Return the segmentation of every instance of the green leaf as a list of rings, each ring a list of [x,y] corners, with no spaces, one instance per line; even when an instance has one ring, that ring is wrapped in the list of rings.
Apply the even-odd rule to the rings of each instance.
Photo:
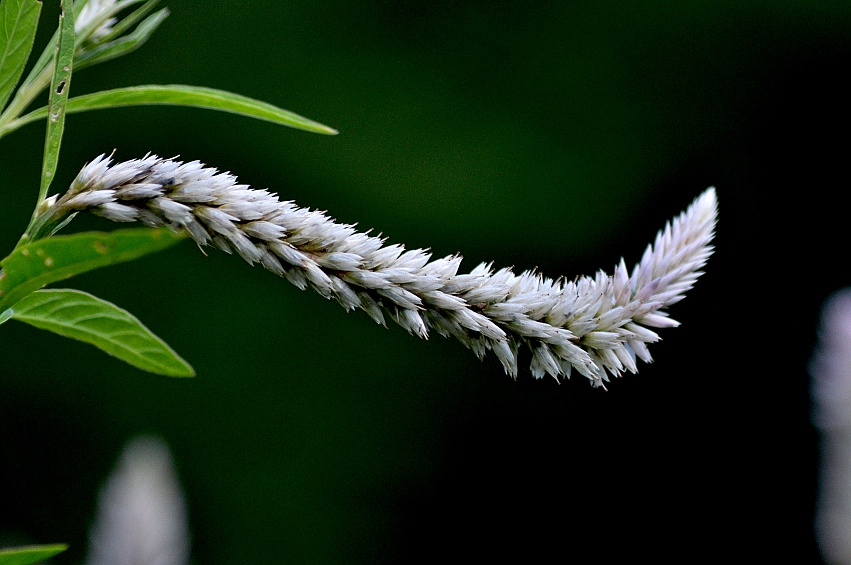
[[[30,54],[36,32],[41,5],[38,0],[3,0],[0,4],[0,111],[4,107],[19,80]]]
[[[75,71],[128,54],[143,45],[169,13],[168,9],[164,8],[148,17],[130,34],[86,50],[79,56],[75,65]]]
[[[175,377],[193,377],[195,373],[191,366],[130,313],[108,302],[81,291],[66,289],[37,290],[20,301],[12,309],[12,318],[54,333],[94,345],[107,353],[140,369],[157,374]]]
[[[167,228],[133,228],[108,232],[86,232],[65,236],[56,236],[35,241],[20,247],[0,262],[0,313],[9,308],[26,296],[48,284],[98,268],[132,260],[167,248],[184,239],[185,235],[175,234]]]
[[[51,39],[45,47],[42,53],[28,75],[23,84],[30,85],[39,81],[40,76],[54,60],[61,30],[61,25],[56,30]],[[75,27],[77,17],[87,3],[87,0],[78,0],[73,3],[74,7]],[[75,43],[78,48],[80,43],[85,37],[77,37],[75,32]],[[35,89],[34,95],[41,91],[46,85]]]
[[[0,549],[0,565],[28,565],[42,561],[66,550],[69,546],[62,544],[53,544],[55,545],[31,546],[13,548]]]
[[[182,85],[145,85],[98,92],[70,99],[66,108],[67,113],[73,113],[127,106],[148,105],[166,105],[187,106],[218,110],[233,113],[321,134],[338,134],[337,130],[270,104],[232,93],[211,88]],[[3,134],[8,133],[28,123],[42,119],[47,116],[47,108],[41,108],[30,113],[9,124]]]
[[[63,131],[65,118],[65,106],[67,102],[70,88],[75,42],[74,19],[74,10],[65,8],[66,0],[63,0],[60,18],[60,25],[59,46],[52,78],[49,102],[49,117],[47,125],[39,203],[43,201],[56,170]]]

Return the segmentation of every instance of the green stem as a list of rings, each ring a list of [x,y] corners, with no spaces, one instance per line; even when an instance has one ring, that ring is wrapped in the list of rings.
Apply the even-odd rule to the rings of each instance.
[[[13,124],[20,115],[45,88],[49,85],[52,75],[52,66],[48,66],[42,70],[32,82],[26,83],[19,88],[12,101],[0,117],[0,138],[25,124]]]

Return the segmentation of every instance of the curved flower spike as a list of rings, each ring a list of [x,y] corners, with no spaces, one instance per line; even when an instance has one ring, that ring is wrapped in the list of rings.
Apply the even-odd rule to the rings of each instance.
[[[239,184],[235,177],[194,161],[187,163],[152,156],[116,164],[102,154],[84,167],[68,191],[45,211],[54,224],[72,212],[88,210],[118,222],[140,221],[151,226],[167,225],[187,232],[200,246],[213,244],[229,253],[234,251],[251,264],[258,263],[302,289],[311,287],[324,297],[336,299],[346,310],[361,309],[383,326],[386,314],[411,333],[426,339],[430,331],[456,338],[480,357],[493,350],[507,373],[516,379],[521,345],[531,352],[530,368],[534,376],[569,377],[574,368],[598,387],[612,375],[619,376],[622,371],[637,372],[637,360],[652,361],[646,345],[660,339],[654,329],[678,326],[664,311],[693,286],[710,254],[717,213],[715,189],[708,189],[658,234],[630,275],[622,259],[611,276],[601,271],[594,277],[580,277],[573,281],[553,280],[531,270],[517,274],[506,268],[494,271],[490,264],[481,264],[467,274],[458,274],[461,257],[457,255],[431,260],[431,254],[422,249],[406,250],[400,245],[385,245],[385,239],[357,231],[353,225],[340,224],[319,211],[302,208],[271,193]]]

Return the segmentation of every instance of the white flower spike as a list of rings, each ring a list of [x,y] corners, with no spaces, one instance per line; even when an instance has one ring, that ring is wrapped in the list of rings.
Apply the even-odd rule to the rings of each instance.
[[[521,345],[531,353],[530,367],[534,376],[569,377],[574,368],[598,387],[612,375],[637,371],[636,358],[651,362],[647,344],[660,340],[653,328],[677,327],[664,309],[682,299],[698,278],[711,253],[717,210],[715,191],[710,187],[658,234],[630,275],[622,259],[611,276],[601,271],[593,278],[584,276],[571,281],[550,279],[532,270],[517,274],[506,268],[494,271],[489,263],[480,265],[467,274],[458,274],[461,258],[457,255],[433,260],[427,251],[420,249],[406,251],[402,245],[385,245],[385,239],[358,232],[352,225],[340,224],[319,211],[302,208],[271,193],[239,184],[235,177],[194,161],[187,163],[152,156],[115,164],[103,154],[84,167],[68,191],[48,211],[56,220],[75,211],[90,210],[116,222],[140,221],[151,226],[167,225],[187,232],[200,246],[212,244],[229,253],[235,251],[251,264],[258,263],[302,289],[311,287],[326,298],[334,298],[347,310],[360,308],[380,324],[385,324],[385,314],[413,334],[426,339],[430,331],[456,338],[481,358],[491,349],[509,374],[516,379]]]
[[[105,17],[115,10],[116,0],[89,0],[80,11],[75,20],[75,32],[78,34],[84,33],[91,25],[101,20],[95,28],[88,34],[86,39],[92,40],[96,40],[109,34],[118,20],[113,17]]]
[[[186,504],[168,447],[160,438],[141,436],[132,440],[125,446],[117,465],[101,490],[96,521],[90,533],[90,547],[86,565],[186,565],[189,561],[190,542]]]
[[[819,488],[815,519],[815,534],[824,562],[831,565],[851,564],[851,454],[851,287],[836,292],[824,302],[822,311],[818,342],[810,363],[812,407],[812,421],[820,433],[820,451]]]

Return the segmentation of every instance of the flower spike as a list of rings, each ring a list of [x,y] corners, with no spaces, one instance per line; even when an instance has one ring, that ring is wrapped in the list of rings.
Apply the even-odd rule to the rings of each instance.
[[[238,184],[237,178],[195,161],[186,163],[153,155],[117,164],[102,154],[82,169],[68,191],[46,211],[53,225],[71,213],[88,210],[117,222],[140,221],[150,226],[166,225],[187,232],[199,246],[214,245],[228,253],[235,252],[251,264],[258,263],[303,290],[310,286],[325,298],[336,299],[346,310],[361,309],[382,326],[386,315],[414,335],[426,339],[431,331],[456,338],[481,358],[492,350],[510,376],[517,378],[520,349],[531,352],[529,366],[534,376],[569,377],[574,369],[598,386],[624,371],[637,373],[637,360],[652,362],[647,344],[660,340],[655,330],[679,325],[664,310],[681,299],[695,283],[711,253],[718,208],[714,188],[708,189],[658,234],[630,275],[622,259],[611,276],[601,271],[594,277],[583,276],[571,281],[553,280],[531,270],[517,274],[505,268],[494,271],[490,264],[481,264],[467,274],[458,274],[461,258],[457,255],[431,260],[431,254],[421,249],[409,250],[335,221],[321,212],[280,200],[275,194]]]

